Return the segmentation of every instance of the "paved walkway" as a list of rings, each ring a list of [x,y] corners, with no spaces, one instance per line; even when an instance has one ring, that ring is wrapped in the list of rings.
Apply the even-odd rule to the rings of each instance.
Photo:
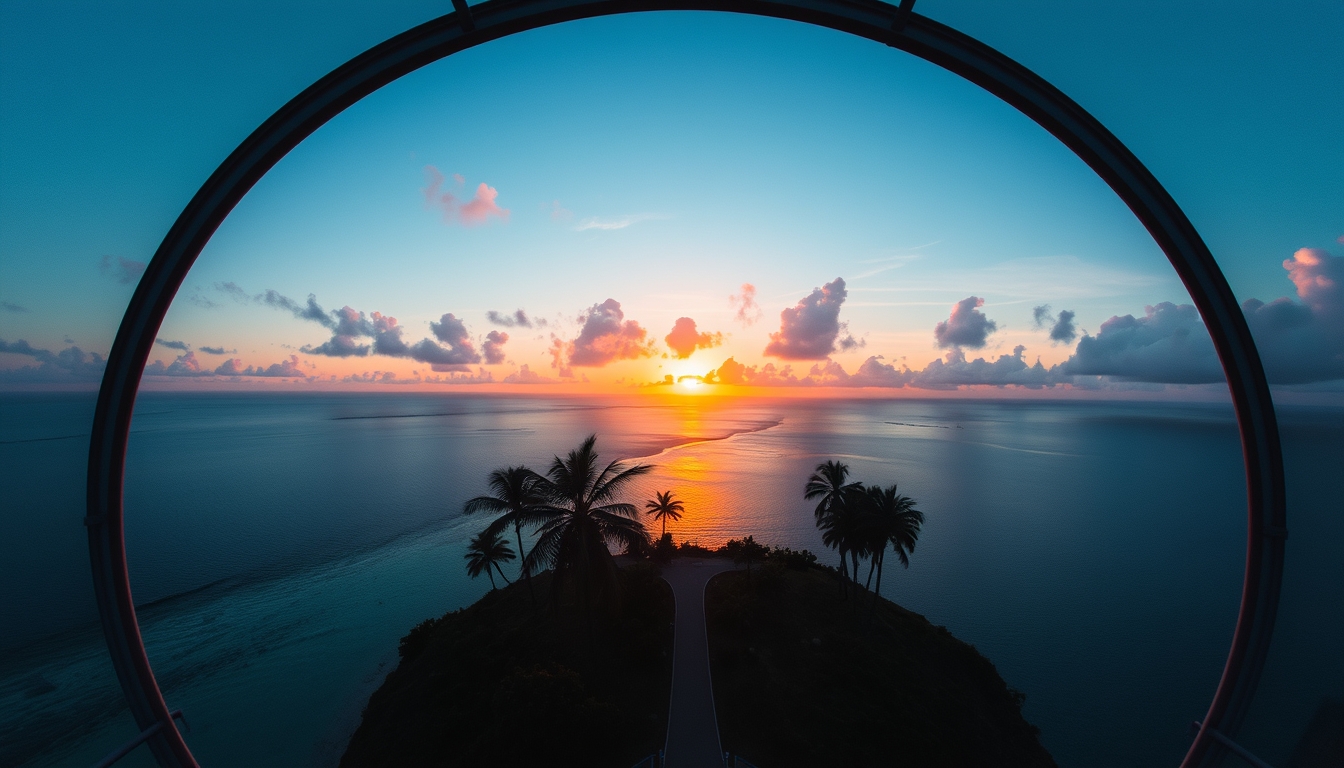
[[[673,684],[665,758],[665,768],[722,768],[722,755],[711,684],[704,604],[704,589],[711,576],[734,568],[732,562],[724,559],[691,559],[679,558],[663,568],[663,577],[671,586],[676,599]]]

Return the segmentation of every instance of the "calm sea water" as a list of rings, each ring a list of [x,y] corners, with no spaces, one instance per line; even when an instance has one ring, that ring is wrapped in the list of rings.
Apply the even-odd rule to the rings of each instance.
[[[634,496],[670,489],[687,502],[687,516],[670,527],[678,539],[713,545],[745,533],[772,544],[823,551],[801,485],[818,461],[839,457],[866,483],[898,483],[929,518],[909,570],[888,570],[883,593],[976,645],[1027,698],[1025,713],[1063,766],[1176,765],[1189,741],[1188,722],[1202,717],[1221,670],[1236,613],[1244,554],[1244,492],[1238,440],[1228,406],[1125,403],[938,401],[814,401],[398,395],[145,394],[138,405],[130,446],[126,500],[132,582],[150,655],[171,707],[186,711],[193,750],[205,765],[332,765],[368,696],[394,661],[397,640],[414,622],[473,602],[489,585],[467,579],[462,567],[465,542],[485,521],[460,515],[462,501],[483,491],[488,470],[517,462],[539,468],[595,431],[603,456],[637,458],[658,465]],[[82,516],[90,395],[0,396],[0,584],[0,765],[86,766],[134,734],[93,619]],[[1284,763],[1323,696],[1344,697],[1344,481],[1344,409],[1282,409],[1290,498],[1289,564],[1275,647],[1243,742],[1272,763]],[[148,765],[139,753],[123,764]]]

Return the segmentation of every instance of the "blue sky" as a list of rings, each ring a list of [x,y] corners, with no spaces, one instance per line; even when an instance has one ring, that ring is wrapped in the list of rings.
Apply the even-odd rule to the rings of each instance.
[[[515,376],[627,386],[688,374],[724,382],[727,357],[746,367],[739,384],[822,383],[926,391],[973,383],[1094,386],[1119,379],[1178,386],[1210,380],[1206,344],[1182,349],[1171,341],[1199,327],[1173,270],[1130,213],[1084,165],[1036,125],[968,83],[906,54],[837,33],[777,20],[693,13],[629,15],[534,31],[470,50],[405,77],[339,116],[282,161],[234,211],[190,274],[160,334],[191,349],[159,347],[153,359],[195,386],[274,379],[231,375],[245,370],[301,375],[318,384],[392,371],[401,381],[462,376],[499,383]],[[97,366],[60,367],[61,349],[105,354],[132,288],[133,275],[212,167],[275,108],[345,58],[439,11],[437,5],[404,3],[375,8],[305,3],[198,8],[8,4],[0,16],[0,288],[0,366],[8,386],[70,386]],[[1339,4],[1295,4],[1271,16],[1260,6],[1022,4],[1012,9],[924,0],[917,10],[979,37],[1040,72],[1106,123],[1170,189],[1209,243],[1239,298],[1280,302],[1252,318],[1281,383],[1331,390],[1344,373],[1344,322],[1338,288],[1319,288],[1341,274],[1344,55],[1330,33],[1344,26]],[[316,322],[276,306],[280,295],[303,304],[311,293],[326,312],[347,307],[365,316],[348,343],[370,355],[321,354],[341,329],[329,313]],[[692,317],[705,345],[682,360],[666,336],[680,317]],[[525,328],[492,322],[488,313],[520,309],[548,324]],[[759,310],[738,318],[742,284],[752,284]],[[510,335],[491,364],[490,332]],[[482,201],[463,215],[460,204],[492,194],[497,216]],[[1295,287],[1282,263],[1294,259],[1300,284]],[[390,316],[403,331],[384,337]]]

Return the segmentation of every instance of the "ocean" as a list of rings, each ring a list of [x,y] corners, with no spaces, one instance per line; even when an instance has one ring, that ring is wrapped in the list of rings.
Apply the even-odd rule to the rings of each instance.
[[[487,520],[461,515],[462,501],[483,492],[490,469],[521,463],[540,470],[594,432],[601,455],[655,464],[631,495],[636,502],[668,489],[686,502],[686,516],[668,527],[677,539],[713,546],[745,534],[772,545],[811,549],[829,562],[801,488],[816,463],[839,458],[865,483],[897,484],[928,517],[909,569],[887,568],[882,593],[975,645],[1026,698],[1025,713],[1061,766],[1177,765],[1216,687],[1235,621],[1245,553],[1244,477],[1234,420],[1228,404],[980,400],[736,399],[705,397],[571,397],[438,394],[144,393],[138,403],[129,447],[126,494],[128,553],[146,646],[170,706],[186,713],[188,742],[204,766],[334,766],[368,696],[396,661],[397,640],[416,622],[471,603],[490,587],[464,574],[464,544]],[[0,766],[88,766],[135,733],[103,647],[91,595],[84,528],[84,477],[94,397],[88,394],[0,394]],[[1283,764],[1324,697],[1344,698],[1344,408],[1291,407],[1279,409],[1289,488],[1288,564],[1275,643],[1252,716],[1239,740],[1271,764]],[[118,765],[151,765],[145,750]]]

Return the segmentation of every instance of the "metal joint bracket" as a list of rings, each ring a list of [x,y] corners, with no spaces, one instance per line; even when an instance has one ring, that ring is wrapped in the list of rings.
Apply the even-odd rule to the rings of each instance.
[[[470,8],[465,0],[451,0],[458,19],[459,25],[465,33],[469,33],[475,31],[475,23]]]
[[[916,0],[901,0],[892,28],[892,32],[902,33],[907,25],[912,14],[914,5]]]

